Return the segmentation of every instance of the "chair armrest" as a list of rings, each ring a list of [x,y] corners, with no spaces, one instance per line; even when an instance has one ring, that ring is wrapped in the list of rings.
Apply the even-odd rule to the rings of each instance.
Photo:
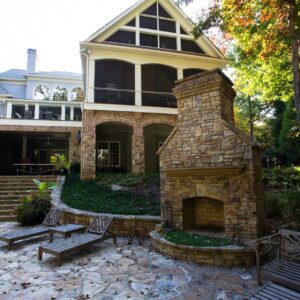
[[[256,258],[256,263],[258,272],[261,266],[261,256],[267,254],[275,249],[277,249],[277,258],[279,253],[281,242],[281,233],[277,233],[272,235],[268,236],[255,240],[249,242],[248,244],[255,250]]]

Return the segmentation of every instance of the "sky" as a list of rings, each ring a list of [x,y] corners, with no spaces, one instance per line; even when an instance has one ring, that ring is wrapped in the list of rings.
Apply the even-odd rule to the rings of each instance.
[[[32,48],[37,49],[38,56],[37,67],[37,71],[60,71],[81,72],[81,68],[79,52],[79,42],[84,40],[104,25],[135,3],[137,0],[28,0],[1,0],[0,35],[0,73],[9,69],[26,69],[27,61],[27,49]],[[194,18],[199,12],[201,7],[207,7],[209,0],[194,0],[193,3],[183,9],[189,17]]]

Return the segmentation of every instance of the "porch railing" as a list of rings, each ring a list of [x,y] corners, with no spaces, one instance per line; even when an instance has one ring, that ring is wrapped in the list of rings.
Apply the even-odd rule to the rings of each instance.
[[[17,99],[5,99],[0,101],[0,118],[5,119],[12,119],[35,120],[42,120],[65,121],[82,121],[82,111],[80,102],[62,101],[37,100]]]

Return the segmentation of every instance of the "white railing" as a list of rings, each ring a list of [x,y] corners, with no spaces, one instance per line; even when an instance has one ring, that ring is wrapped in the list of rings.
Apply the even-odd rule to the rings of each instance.
[[[13,99],[7,98],[0,101],[0,119],[14,119],[33,120],[68,121],[81,121],[82,111],[82,102],[64,101],[35,100],[19,99]]]

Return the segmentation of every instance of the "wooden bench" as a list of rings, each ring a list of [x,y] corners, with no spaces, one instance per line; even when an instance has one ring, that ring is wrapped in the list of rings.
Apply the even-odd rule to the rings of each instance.
[[[280,285],[291,289],[295,291],[300,291],[300,232],[291,231],[289,230],[282,229],[277,233],[251,242],[250,245],[253,246],[256,254],[257,276],[258,285],[261,285],[263,279],[264,280],[271,281]],[[262,262],[269,257],[273,252],[274,257],[265,264]]]
[[[65,255],[70,253],[75,252],[81,249],[86,248],[91,245],[107,239],[112,238],[116,245],[116,238],[107,234],[108,227],[111,223],[113,218],[108,216],[98,215],[93,221],[87,230],[86,234],[80,234],[73,236],[68,239],[60,240],[55,241],[51,243],[45,243],[41,245],[38,249],[38,259],[42,260],[43,253],[47,253],[51,254],[55,256],[57,261],[57,265],[60,266],[62,259]]]
[[[44,220],[41,226],[32,227],[32,228],[23,229],[15,231],[2,234],[0,234],[0,240],[6,242],[8,246],[8,250],[11,250],[13,245],[16,241],[28,239],[28,238],[40,236],[45,235],[49,233],[49,228],[53,226],[57,226],[60,219],[62,215],[64,210],[55,208],[52,208],[47,215]]]
[[[249,300],[299,300],[300,298],[300,293],[297,292],[273,283],[268,283],[262,287],[251,296],[250,296]]]

